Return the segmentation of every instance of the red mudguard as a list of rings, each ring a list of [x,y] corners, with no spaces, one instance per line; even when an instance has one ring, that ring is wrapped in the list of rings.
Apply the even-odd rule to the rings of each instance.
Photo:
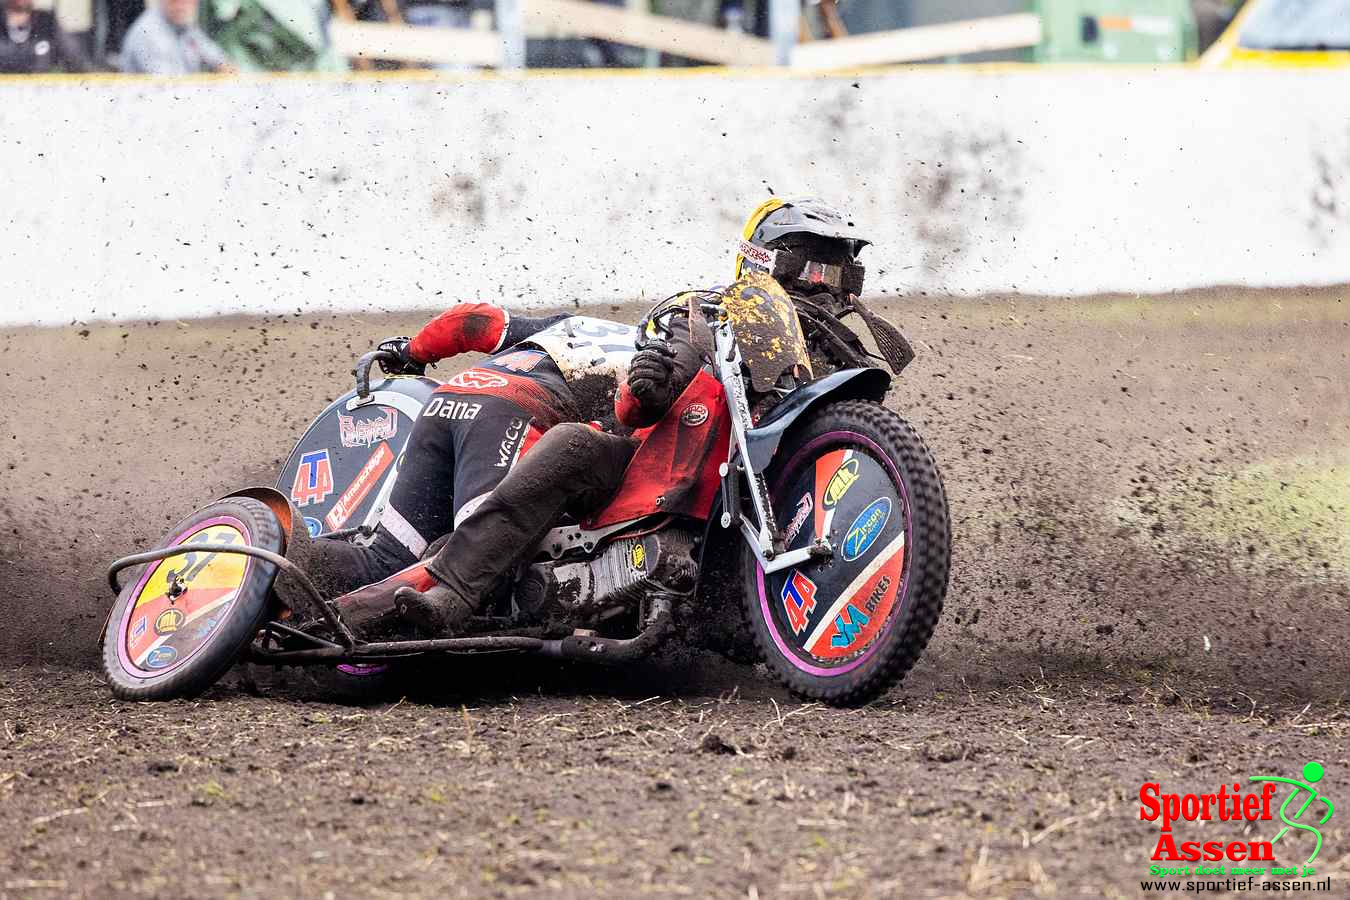
[[[610,504],[582,526],[594,529],[656,513],[665,513],[706,519],[710,513],[720,484],[719,466],[726,461],[731,425],[729,409],[720,382],[702,369],[657,425],[634,432],[641,443],[626,470],[622,487]]]

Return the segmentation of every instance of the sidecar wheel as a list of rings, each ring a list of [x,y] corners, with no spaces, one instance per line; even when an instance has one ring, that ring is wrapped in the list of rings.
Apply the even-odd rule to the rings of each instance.
[[[283,549],[282,531],[275,515],[266,505],[254,499],[235,497],[210,504],[175,525],[157,547],[184,546],[183,553],[134,569],[115,603],[103,637],[102,666],[113,693],[119,699],[141,701],[196,696],[211,686],[237,661],[260,629],[268,610],[276,568],[270,563],[245,555],[192,551],[192,543],[220,543],[250,545],[278,553]]]
[[[785,439],[767,476],[777,525],[786,532],[788,549],[804,548],[817,538],[827,538],[834,549],[834,557],[766,574],[747,548],[742,548],[746,583],[744,611],[764,663],[795,695],[836,705],[859,705],[874,699],[904,677],[920,656],[934,631],[946,594],[950,561],[949,512],[938,467],[918,433],[896,413],[874,403],[847,401],[826,406]]]

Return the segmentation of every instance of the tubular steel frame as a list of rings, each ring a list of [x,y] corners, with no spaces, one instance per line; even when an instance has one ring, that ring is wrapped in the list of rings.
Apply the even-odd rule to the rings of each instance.
[[[641,632],[630,640],[576,635],[554,640],[525,635],[484,635],[441,639],[364,642],[357,640],[333,603],[321,595],[304,571],[285,557],[263,548],[214,543],[195,543],[151,550],[121,558],[110,564],[106,578],[115,595],[120,595],[123,587],[118,580],[118,573],[132,566],[158,561],[195,551],[250,556],[274,565],[297,582],[323,613],[326,622],[336,630],[344,643],[337,643],[271,619],[261,629],[263,647],[250,646],[247,657],[254,662],[277,665],[319,663],[335,663],[380,660],[436,652],[466,653],[525,651],[557,657],[604,663],[625,663],[651,652],[667,632],[673,616],[671,598],[659,593],[654,596],[651,612]],[[277,633],[306,640],[317,646],[305,649],[271,651],[265,646]]]

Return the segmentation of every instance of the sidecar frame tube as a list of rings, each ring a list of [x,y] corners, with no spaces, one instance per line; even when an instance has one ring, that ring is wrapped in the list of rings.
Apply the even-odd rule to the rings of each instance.
[[[249,648],[249,660],[256,663],[275,665],[382,661],[437,652],[489,652],[512,651],[543,652],[546,641],[539,638],[504,635],[408,641],[393,641],[359,644],[349,649],[335,645],[310,649],[271,651]]]

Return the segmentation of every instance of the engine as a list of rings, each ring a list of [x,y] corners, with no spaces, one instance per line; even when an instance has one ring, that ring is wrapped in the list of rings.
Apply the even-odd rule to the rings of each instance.
[[[604,545],[598,554],[586,559],[531,564],[520,582],[515,597],[516,607],[523,616],[533,621],[572,627],[594,625],[625,614],[641,611],[645,599],[654,591],[683,595],[693,590],[696,582],[696,564],[693,557],[696,535],[687,529],[669,528],[643,536],[617,539]]]

